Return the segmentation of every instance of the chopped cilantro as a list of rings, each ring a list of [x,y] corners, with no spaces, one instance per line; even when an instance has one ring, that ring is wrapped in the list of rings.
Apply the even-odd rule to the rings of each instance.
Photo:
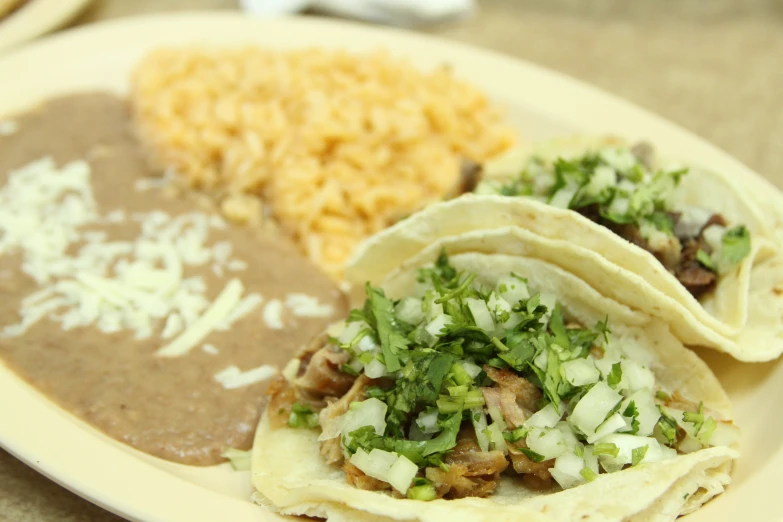
[[[591,482],[597,478],[599,476],[592,469],[588,467],[584,467],[580,472],[580,474],[587,482]]]
[[[630,432],[632,434],[638,433],[640,424],[638,420],[638,416],[639,414],[634,401],[630,401],[630,403],[622,414],[625,417],[632,419],[632,424]]]
[[[704,423],[703,404],[704,403],[700,403],[698,412],[683,412],[683,421],[694,424],[694,433],[698,434],[701,428]]]
[[[655,392],[655,398],[661,401],[665,402],[671,400],[671,396],[667,393],[663,391],[660,390]]]
[[[696,254],[696,260],[703,266],[709,270],[716,271],[716,268],[710,256],[705,250],[699,249]]]
[[[641,462],[642,462],[646,454],[649,449],[648,445],[639,447],[632,449],[632,466],[635,466]]]
[[[610,387],[615,388],[618,386],[622,379],[622,367],[620,362],[618,362],[613,364],[610,372],[607,378],[607,383]]]
[[[724,263],[729,267],[736,265],[750,253],[751,249],[751,239],[750,234],[745,226],[736,226],[723,233],[722,240],[722,244],[721,257]]]
[[[287,423],[289,427],[296,428],[302,428],[309,429],[317,427],[319,425],[318,416],[310,407],[296,402],[292,407]]]
[[[343,364],[340,369],[343,373],[345,373],[349,374],[353,376],[358,376],[359,372],[348,364]]]
[[[544,456],[531,450],[528,448],[518,448],[519,451],[532,461],[536,463],[544,462]]]
[[[676,420],[671,417],[659,406],[658,408],[661,414],[661,416],[656,426],[660,431],[661,435],[665,438],[668,445],[673,446],[677,441],[677,425]]]
[[[619,448],[613,443],[600,443],[595,445],[593,450],[593,454],[597,456],[602,455],[609,455],[616,458],[619,454]]]
[[[385,296],[382,290],[372,287],[368,283],[367,288],[367,294],[371,305],[372,315],[375,320],[372,322],[376,325],[385,365],[389,372],[393,372],[400,369],[399,353],[403,350],[407,349],[409,342],[406,337],[399,331],[393,311],[394,307],[392,301]]]

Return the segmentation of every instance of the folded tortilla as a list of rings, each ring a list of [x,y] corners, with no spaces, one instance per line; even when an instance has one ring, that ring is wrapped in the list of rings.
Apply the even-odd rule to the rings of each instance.
[[[354,281],[374,281],[371,275],[388,272],[436,241],[442,241],[450,253],[459,253],[462,249],[530,256],[548,261],[578,276],[606,296],[662,319],[671,325],[672,331],[686,344],[704,346],[726,352],[742,362],[770,361],[783,353],[783,209],[783,198],[761,180],[744,181],[703,169],[692,168],[677,189],[676,198],[684,204],[704,207],[720,213],[733,224],[744,224],[751,233],[751,252],[729,272],[721,275],[714,291],[697,300],[653,255],[574,211],[551,206],[530,198],[471,194],[429,207],[375,236],[359,248],[347,270],[347,277]],[[539,157],[571,156],[614,141],[580,139],[550,143],[535,151]],[[507,159],[501,169],[512,171],[525,163],[526,154],[518,154]]]
[[[503,475],[498,490],[487,498],[440,499],[427,502],[395,498],[383,493],[358,489],[348,484],[342,471],[326,463],[319,452],[318,431],[286,428],[272,430],[265,416],[258,428],[253,450],[253,484],[282,514],[325,517],[332,521],[362,520],[439,522],[444,521],[500,521],[509,520],[552,521],[589,520],[594,521],[667,521],[692,511],[723,491],[730,480],[729,472],[733,461],[738,455],[736,448],[712,447],[664,461],[640,465],[618,472],[599,475],[594,481],[571,489],[542,493],[526,489],[516,477]],[[531,291],[553,294],[569,316],[584,324],[592,324],[609,317],[612,343],[627,356],[651,368],[661,389],[678,393],[684,398],[699,401],[723,420],[732,419],[731,404],[716,378],[702,361],[684,346],[661,320],[604,296],[582,279],[546,261],[522,254],[513,255],[476,250],[458,244],[449,261],[455,268],[477,274],[481,283],[494,286],[501,277],[512,272],[527,276]],[[369,280],[379,281],[389,297],[409,296],[415,287],[417,269],[432,263],[440,252],[443,243],[435,242],[391,271],[379,267],[363,273]]]

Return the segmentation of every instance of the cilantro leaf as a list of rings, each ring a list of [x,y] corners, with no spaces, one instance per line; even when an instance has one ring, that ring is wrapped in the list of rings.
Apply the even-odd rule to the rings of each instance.
[[[631,418],[631,429],[629,433],[634,434],[638,433],[640,425],[638,418],[639,413],[637,409],[634,401],[630,401],[630,403],[622,414],[624,417]]]
[[[394,309],[392,301],[386,297],[383,291],[378,288],[374,288],[368,284],[366,289],[378,335],[386,368],[390,372],[398,371],[401,367],[399,357],[400,352],[407,349],[410,341],[399,331],[393,311]]]
[[[622,366],[620,362],[618,362],[613,364],[610,373],[607,377],[607,384],[612,388],[616,388],[622,379]]]
[[[649,445],[639,447],[632,449],[632,466],[636,466],[638,464],[643,460],[646,454],[649,449]]]
[[[669,446],[674,446],[677,441],[677,424],[675,419],[670,416],[659,406],[658,406],[661,416],[655,427],[660,431],[661,435],[665,438]]]
[[[536,463],[544,462],[544,456],[528,448],[516,448],[532,461]]]
[[[710,256],[707,252],[702,249],[699,249],[696,254],[696,260],[703,266],[709,270],[715,272],[716,268]]]
[[[750,233],[745,226],[741,225],[730,229],[725,232],[722,237],[722,244],[721,257],[724,263],[728,266],[734,266],[747,256],[751,250],[751,240]]]

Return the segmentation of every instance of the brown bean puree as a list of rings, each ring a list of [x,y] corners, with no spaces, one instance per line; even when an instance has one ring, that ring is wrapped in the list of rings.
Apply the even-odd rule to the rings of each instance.
[[[221,462],[220,451],[225,445],[248,450],[265,400],[265,382],[231,390],[223,388],[212,376],[231,365],[247,370],[269,363],[281,369],[299,347],[347,311],[345,301],[332,282],[300,255],[294,246],[271,229],[230,227],[209,232],[209,245],[220,240],[232,241],[234,257],[248,262],[247,270],[233,273],[243,281],[246,293],[257,292],[267,300],[295,292],[305,293],[335,307],[335,318],[307,318],[287,316],[284,330],[269,329],[261,319],[260,307],[224,332],[213,332],[204,341],[218,348],[219,354],[209,354],[197,347],[185,356],[171,359],[156,358],[153,353],[166,342],[160,338],[136,341],[131,332],[105,334],[93,327],[63,331],[57,323],[43,319],[20,338],[0,339],[0,357],[10,368],[65,409],[113,437],[140,450],[168,460],[193,465],[211,465]],[[121,208],[128,213],[163,210],[172,216],[202,209],[194,196],[171,196],[159,191],[136,191],[135,180],[151,176],[131,132],[128,112],[124,101],[111,95],[92,93],[60,98],[14,120],[20,125],[17,133],[0,138],[0,182],[6,183],[9,171],[46,156],[52,156],[58,166],[70,160],[84,159],[91,165],[93,190],[102,213]],[[20,256],[11,255],[0,258],[0,327],[18,322],[20,301],[39,287],[19,269]],[[187,270],[185,276],[203,275],[208,287],[207,298],[214,299],[230,278],[218,279],[208,266]],[[131,240],[139,234],[139,223],[131,222],[94,227],[108,232],[111,240]]]

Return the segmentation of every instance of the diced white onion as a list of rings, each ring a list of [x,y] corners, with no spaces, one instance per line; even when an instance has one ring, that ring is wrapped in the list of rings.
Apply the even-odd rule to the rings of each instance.
[[[517,278],[510,275],[501,277],[498,281],[498,295],[508,302],[513,308],[519,301],[528,299],[530,296],[528,287],[523,281],[518,278]]]
[[[378,346],[372,334],[367,334],[369,335],[364,335],[356,346],[359,352],[368,352],[373,350],[377,348]]]
[[[586,467],[590,469],[597,474],[599,473],[599,464],[598,457],[593,454],[593,445],[586,445],[583,450],[583,457]]]
[[[593,386],[578,402],[568,420],[572,424],[588,437],[594,434],[596,429],[604,420],[612,409],[622,400],[622,396],[610,388],[604,381],[600,381]]]
[[[470,377],[475,379],[479,374],[483,370],[479,366],[469,361],[461,361],[460,363],[465,371]]]
[[[437,424],[438,418],[438,410],[434,410],[430,412],[421,412],[415,421],[424,434],[428,434],[435,433],[442,430]]]
[[[378,449],[373,449],[368,453],[360,447],[350,459],[351,463],[367,475],[381,481],[388,482],[390,469],[397,460],[397,454]]]
[[[354,321],[356,322],[345,323],[345,327],[338,337],[338,341],[342,344],[346,344],[351,342],[362,329],[369,328],[369,325],[363,321]]]
[[[559,429],[543,428],[532,428],[528,434],[526,440],[529,449],[543,456],[544,460],[555,458],[570,450],[563,435]]]
[[[431,321],[424,329],[431,335],[438,337],[441,335],[441,330],[445,327],[453,323],[453,319],[449,315],[445,314],[440,314]]]
[[[478,407],[470,410],[471,420],[476,434],[477,442],[482,451],[489,451],[489,442],[490,442],[485,430],[488,428],[486,418],[486,414],[483,407]]]
[[[592,358],[579,358],[564,362],[561,366],[562,374],[566,381],[575,386],[583,386],[597,382],[600,378],[600,373],[592,361]]]
[[[556,192],[550,199],[549,204],[553,206],[566,209],[569,208],[571,202],[574,196],[579,189],[578,185],[567,185]]]
[[[547,366],[548,359],[548,355],[549,349],[543,349],[534,359],[534,363],[538,368],[542,370],[546,370]]]
[[[561,431],[563,435],[565,443],[569,448],[571,450],[580,444],[578,439],[576,435],[570,425],[565,421],[561,421],[556,424],[555,428]]]
[[[342,416],[341,427],[341,432],[346,439],[346,443],[350,443],[350,433],[365,426],[372,426],[377,435],[383,435],[386,427],[386,419],[387,405],[378,399],[374,398],[370,398],[360,402],[352,404],[349,411]]]
[[[647,436],[651,435],[661,415],[656,405],[652,391],[649,389],[641,389],[636,391],[625,399],[620,409],[621,413],[627,408],[632,400],[638,413],[637,418],[639,425],[637,435],[643,436]]]
[[[489,297],[487,302],[487,306],[489,309],[496,317],[500,315],[505,312],[509,314],[512,310],[511,304],[507,301],[499,296],[496,292],[492,292]]]
[[[550,471],[551,475],[563,489],[566,489],[577,486],[586,482],[586,479],[580,474],[585,465],[585,461],[580,457],[571,452],[566,452],[556,458],[554,467]]]
[[[418,472],[418,466],[403,455],[399,455],[396,460],[391,466],[388,472],[388,482],[395,489],[405,496],[414,477]]]
[[[417,325],[425,318],[422,309],[422,303],[420,299],[413,297],[406,297],[399,302],[395,308],[395,315],[402,321],[413,325]]]
[[[608,211],[615,214],[623,215],[627,214],[629,207],[630,200],[624,197],[615,197],[612,201],[609,206]]]
[[[505,427],[505,423],[501,424],[498,422],[494,422],[487,427],[488,437],[494,451],[495,450],[500,451],[507,455],[508,452],[507,445],[503,437],[502,432]]]
[[[696,237],[712,215],[712,211],[703,207],[687,205],[678,209],[681,214],[679,219],[674,229],[675,234],[679,237]]]
[[[602,165],[596,168],[589,182],[585,185],[583,189],[587,194],[596,195],[600,194],[606,188],[614,186],[617,181],[615,172],[613,168]]]
[[[626,422],[622,415],[618,413],[612,415],[597,428],[595,433],[587,437],[587,442],[592,443],[601,438],[621,430],[626,427]]]
[[[534,428],[532,427],[543,428],[551,428],[555,427],[562,417],[553,404],[550,403],[531,416],[524,424],[525,427]]]
[[[632,463],[632,451],[643,446],[648,446],[648,449],[642,462],[647,462],[655,460],[661,460],[662,455],[661,446],[654,438],[615,433],[607,436],[599,440],[596,444],[605,443],[613,444],[619,449],[617,457],[609,455],[600,455],[599,458],[601,465],[607,472],[619,471],[624,466]]]
[[[624,388],[626,387],[632,391],[643,389],[654,390],[655,380],[655,376],[651,371],[636,361],[629,359],[624,359],[621,364]]]
[[[365,375],[371,379],[375,379],[383,377],[389,374],[384,364],[380,362],[377,358],[373,358],[370,362],[365,365]]]
[[[495,324],[485,302],[481,299],[473,298],[467,298],[465,301],[478,327],[479,328],[486,332],[494,332],[495,328]]]
[[[604,148],[599,153],[602,160],[618,171],[625,175],[631,171],[638,161],[632,152],[626,148]]]
[[[429,296],[425,298],[428,302],[429,306],[427,309],[426,320],[430,321],[439,316],[443,314],[443,307],[442,303],[437,303],[435,302],[439,297],[437,293],[433,291],[428,291]]]
[[[703,236],[706,242],[711,248],[715,253],[719,253],[722,249],[722,239],[726,229],[725,227],[718,225],[712,225],[704,230]]]

